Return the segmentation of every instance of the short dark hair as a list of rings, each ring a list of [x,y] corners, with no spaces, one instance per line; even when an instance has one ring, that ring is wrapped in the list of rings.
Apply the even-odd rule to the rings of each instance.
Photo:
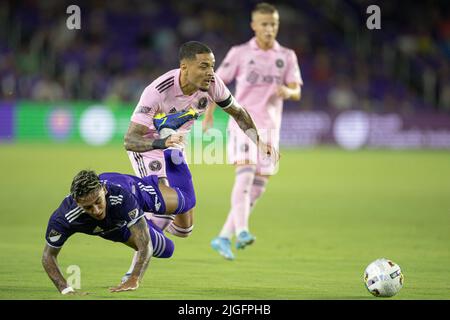
[[[188,41],[190,42],[183,43],[180,48],[179,51],[179,61],[181,61],[184,59],[193,60],[195,59],[197,54],[210,53],[212,53],[212,51],[206,44],[196,41]]]
[[[71,196],[76,200],[85,197],[92,192],[100,188],[102,185],[98,176],[95,171],[89,170],[82,170],[75,176],[72,182],[70,192]]]
[[[277,12],[277,10],[275,6],[271,4],[264,2],[260,2],[262,3],[258,3],[254,8],[252,12],[252,14],[256,12],[258,12],[264,14],[271,14]]]

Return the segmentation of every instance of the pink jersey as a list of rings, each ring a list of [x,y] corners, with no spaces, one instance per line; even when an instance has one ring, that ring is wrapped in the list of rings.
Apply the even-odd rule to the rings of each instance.
[[[158,78],[145,88],[135,109],[130,121],[146,126],[150,129],[147,137],[154,138],[158,138],[159,136],[153,124],[153,119],[156,113],[174,113],[182,110],[186,110],[192,107],[200,114],[204,113],[209,105],[216,104],[226,107],[232,100],[231,93],[220,78],[215,75],[208,91],[206,92],[200,90],[189,96],[184,95],[180,87],[179,79],[180,77],[180,69],[175,69],[166,73]],[[194,119],[181,126],[180,130],[187,131],[193,126]]]
[[[293,50],[283,47],[277,41],[270,50],[265,51],[259,48],[256,42],[256,38],[252,38],[251,40],[244,44],[232,47],[226,56],[216,73],[227,84],[236,79],[236,87],[235,100],[241,105],[248,110],[254,121],[258,129],[274,129],[279,130],[281,122],[283,99],[276,96],[276,92],[277,86],[293,83],[303,84],[300,71],[295,52]],[[230,129],[237,129],[238,127],[235,121],[230,118]]]

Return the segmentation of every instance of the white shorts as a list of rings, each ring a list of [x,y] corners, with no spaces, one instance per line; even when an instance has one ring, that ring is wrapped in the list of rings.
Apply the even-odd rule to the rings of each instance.
[[[152,175],[156,175],[159,177],[166,177],[165,162],[163,150],[158,149],[143,153],[138,153],[129,151],[127,152],[135,173],[139,177],[143,177]]]
[[[229,163],[238,165],[241,164],[252,164],[256,165],[256,173],[262,175],[273,175],[277,173],[279,166],[279,161],[274,161],[269,157],[263,155],[257,151],[257,147],[241,129],[234,129],[229,127],[228,132],[227,158]],[[279,149],[279,130],[259,130],[260,135],[262,140],[270,144],[278,151]]]

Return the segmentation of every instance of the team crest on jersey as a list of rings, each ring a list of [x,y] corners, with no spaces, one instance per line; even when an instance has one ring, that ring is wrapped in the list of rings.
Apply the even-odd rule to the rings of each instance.
[[[141,106],[138,108],[138,112],[141,113],[145,113],[145,114],[150,112],[151,111],[151,107],[145,106]]]
[[[207,99],[206,97],[202,97],[199,101],[197,107],[198,110],[202,110],[206,108],[207,104]]]
[[[160,161],[156,160],[155,160],[151,162],[150,161],[149,168],[152,171],[157,171],[161,170],[162,166],[162,163]]]
[[[137,218],[135,217],[137,217],[139,212],[138,209],[136,209],[132,210],[132,211],[128,213],[128,215],[132,221],[133,220]]]
[[[49,234],[49,239],[51,242],[55,242],[59,240],[61,237],[61,233],[60,233],[57,231],[53,229],[52,229]]]
[[[226,62],[222,65],[224,68],[225,68],[229,67],[230,63]]]
[[[284,61],[281,59],[277,59],[276,61],[276,65],[278,68],[282,68],[284,65]]]

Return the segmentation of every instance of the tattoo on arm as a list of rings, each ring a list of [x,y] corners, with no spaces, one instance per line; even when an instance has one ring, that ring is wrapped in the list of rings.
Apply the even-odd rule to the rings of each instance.
[[[46,244],[43,254],[42,259],[42,264],[49,277],[56,287],[60,292],[67,287],[67,283],[64,277],[59,268],[57,261],[57,255],[59,254],[60,248],[53,248]]]
[[[230,106],[224,109],[223,110],[232,116],[235,120],[239,126],[254,143],[258,145],[259,139],[259,135],[255,124],[252,118],[249,113],[245,109],[235,102],[233,102]]]
[[[132,272],[131,277],[135,277],[141,280],[148,266],[151,257],[153,253],[150,236],[147,224],[145,218],[140,218],[134,225],[130,227],[131,235],[129,240],[137,250],[138,253],[136,262],[134,268]]]
[[[136,152],[143,152],[150,151],[156,149],[165,149],[165,142],[167,138],[163,139],[153,139],[144,136],[149,132],[147,127],[137,123],[131,122],[129,126],[128,130],[124,138],[124,146],[126,150]]]

